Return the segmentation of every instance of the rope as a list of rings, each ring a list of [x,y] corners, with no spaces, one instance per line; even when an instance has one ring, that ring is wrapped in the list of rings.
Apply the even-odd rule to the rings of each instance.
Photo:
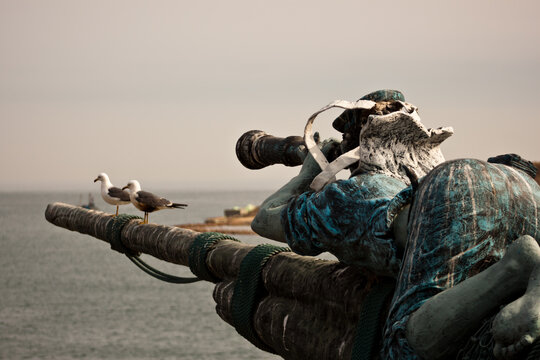
[[[200,279],[216,283],[221,280],[217,278],[208,270],[206,263],[206,258],[209,251],[218,241],[226,239],[236,241],[240,241],[233,237],[222,233],[214,232],[205,232],[199,234],[194,240],[189,249],[189,266],[192,273]]]
[[[121,232],[124,226],[132,220],[137,219],[143,220],[140,216],[125,214],[121,214],[112,218],[112,221],[107,222],[107,237],[110,243],[111,249],[115,250],[123,254],[129,254],[134,256],[138,255],[126,248],[123,244],[121,240]]]
[[[134,253],[129,249],[124,246],[121,240],[121,234],[123,227],[133,219],[143,219],[137,216],[126,214],[121,214],[111,219],[113,220],[107,224],[107,237],[112,249],[124,254],[138,267],[146,273],[153,277],[166,282],[178,284],[186,284],[202,280],[198,278],[188,278],[171,275],[160,271],[154,268],[140,259],[139,254]]]
[[[455,359],[466,360],[496,360],[493,351],[495,343],[492,332],[492,324],[497,314],[496,313],[485,319],[480,327],[467,341],[461,348],[457,354]],[[540,359],[540,340],[537,340],[529,347],[520,352],[516,358],[530,360],[536,360]]]
[[[286,247],[278,247],[268,244],[261,244],[252,249],[245,257],[242,261],[236,282],[232,299],[232,304],[231,308],[232,312],[233,323],[238,333],[260,349],[268,352],[275,353],[275,351],[261,340],[256,333],[253,324],[253,317],[260,298],[264,295],[265,291],[261,274],[264,266],[270,257],[281,252],[292,251]]]
[[[368,294],[365,299],[361,309],[358,325],[355,336],[354,341],[351,360],[369,360],[373,358],[378,347],[379,338],[381,334],[382,330],[380,326],[383,313],[384,305],[389,297],[393,295],[395,284],[393,281],[383,281],[375,286]]]
[[[463,344],[457,354],[455,359],[470,360],[476,360],[495,359],[493,353],[494,343],[491,331],[492,324],[495,314],[483,320],[482,324],[476,332],[468,339],[467,343]]]
[[[135,257],[127,255],[128,258],[138,267],[146,273],[155,278],[161,280],[165,282],[177,284],[186,284],[200,281],[201,279],[194,277],[187,278],[185,277],[180,277],[164,273],[152,267],[148,264],[143,261],[138,257]]]

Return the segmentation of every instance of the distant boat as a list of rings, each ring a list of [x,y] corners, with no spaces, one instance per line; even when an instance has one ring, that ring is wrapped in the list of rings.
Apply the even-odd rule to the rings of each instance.
[[[88,203],[86,204],[81,204],[82,202],[82,195],[80,196],[79,201],[79,206],[86,209],[97,210],[98,210],[97,206],[95,204],[93,195],[90,193],[88,193]]]

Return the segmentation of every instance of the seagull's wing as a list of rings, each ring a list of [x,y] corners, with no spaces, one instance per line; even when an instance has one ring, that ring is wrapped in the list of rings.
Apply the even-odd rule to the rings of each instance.
[[[137,192],[136,196],[136,200],[140,203],[144,204],[144,205],[149,207],[156,208],[156,209],[166,207],[172,203],[168,200],[164,198],[159,197],[149,192],[140,190],[142,191]]]
[[[129,201],[129,192],[128,192],[125,190],[120,189],[119,187],[114,186],[110,188],[109,188],[108,192],[109,196],[114,198],[119,199],[123,201]]]

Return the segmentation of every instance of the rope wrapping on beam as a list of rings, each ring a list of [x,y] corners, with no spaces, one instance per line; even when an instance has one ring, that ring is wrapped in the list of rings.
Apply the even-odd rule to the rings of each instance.
[[[273,256],[281,252],[290,252],[291,250],[287,247],[279,247],[268,244],[261,244],[252,249],[245,257],[241,264],[240,271],[237,278],[232,299],[232,313],[234,326],[237,332],[256,346],[261,349],[276,354],[275,350],[262,341],[257,334],[253,324],[253,316],[261,298],[265,293],[264,284],[262,280],[262,270],[267,261]]]
[[[393,295],[395,288],[395,281],[391,279],[385,279],[378,283],[367,296],[362,306],[353,345],[351,360],[370,360],[377,354],[379,342],[382,334],[382,325],[385,314],[384,307]]]
[[[236,241],[238,242],[239,240],[231,236],[225,234],[214,232],[206,232],[198,235],[189,248],[189,266],[192,273],[200,279],[215,283],[219,283],[220,279],[216,278],[209,270],[206,263],[207,254],[214,245],[221,240],[226,239]]]
[[[134,253],[130,250],[124,246],[121,240],[121,234],[122,230],[126,224],[133,220],[137,219],[142,220],[140,216],[125,214],[120,214],[107,223],[107,236],[110,244],[110,248],[123,254],[134,256],[138,256],[138,254]]]
[[[132,261],[136,266],[149,275],[159,280],[170,283],[179,284],[186,284],[196,282],[201,280],[199,277],[193,278],[180,277],[161,272],[140,259],[140,254],[135,253],[124,246],[121,240],[121,232],[125,225],[131,221],[137,219],[142,220],[140,216],[125,214],[121,214],[113,218],[107,225],[107,235],[111,248],[112,249],[126,255],[128,259]]]

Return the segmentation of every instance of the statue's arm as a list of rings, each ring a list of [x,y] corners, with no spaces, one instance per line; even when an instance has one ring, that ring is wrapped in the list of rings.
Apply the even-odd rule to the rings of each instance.
[[[251,224],[252,229],[258,234],[263,237],[282,242],[286,242],[284,231],[281,222],[281,212],[286,207],[288,202],[291,198],[299,195],[306,191],[315,175],[310,177],[300,174],[293,178],[281,188],[269,197],[262,203],[258,212]]]
[[[524,295],[501,310],[495,319],[492,329],[496,344],[494,351],[497,358],[502,359],[511,357],[540,337],[540,247],[537,241],[529,236],[525,235],[514,241],[508,248],[504,257],[498,262],[483,271],[432,297],[412,314],[407,324],[407,338],[409,343],[420,356],[427,359],[443,359],[454,351],[474,329],[478,329],[483,320],[505,303],[526,291]],[[444,336],[433,336],[433,334],[444,334]]]
[[[286,207],[289,200],[309,190],[309,186],[313,180],[321,171],[319,166],[310,154],[306,158],[298,175],[293,178],[276,192],[271,195],[262,203],[258,212],[251,224],[252,229],[258,234],[263,237],[282,242],[286,242],[284,231],[281,222],[281,212]],[[322,150],[325,155],[339,144],[336,140],[328,139],[323,143]]]

